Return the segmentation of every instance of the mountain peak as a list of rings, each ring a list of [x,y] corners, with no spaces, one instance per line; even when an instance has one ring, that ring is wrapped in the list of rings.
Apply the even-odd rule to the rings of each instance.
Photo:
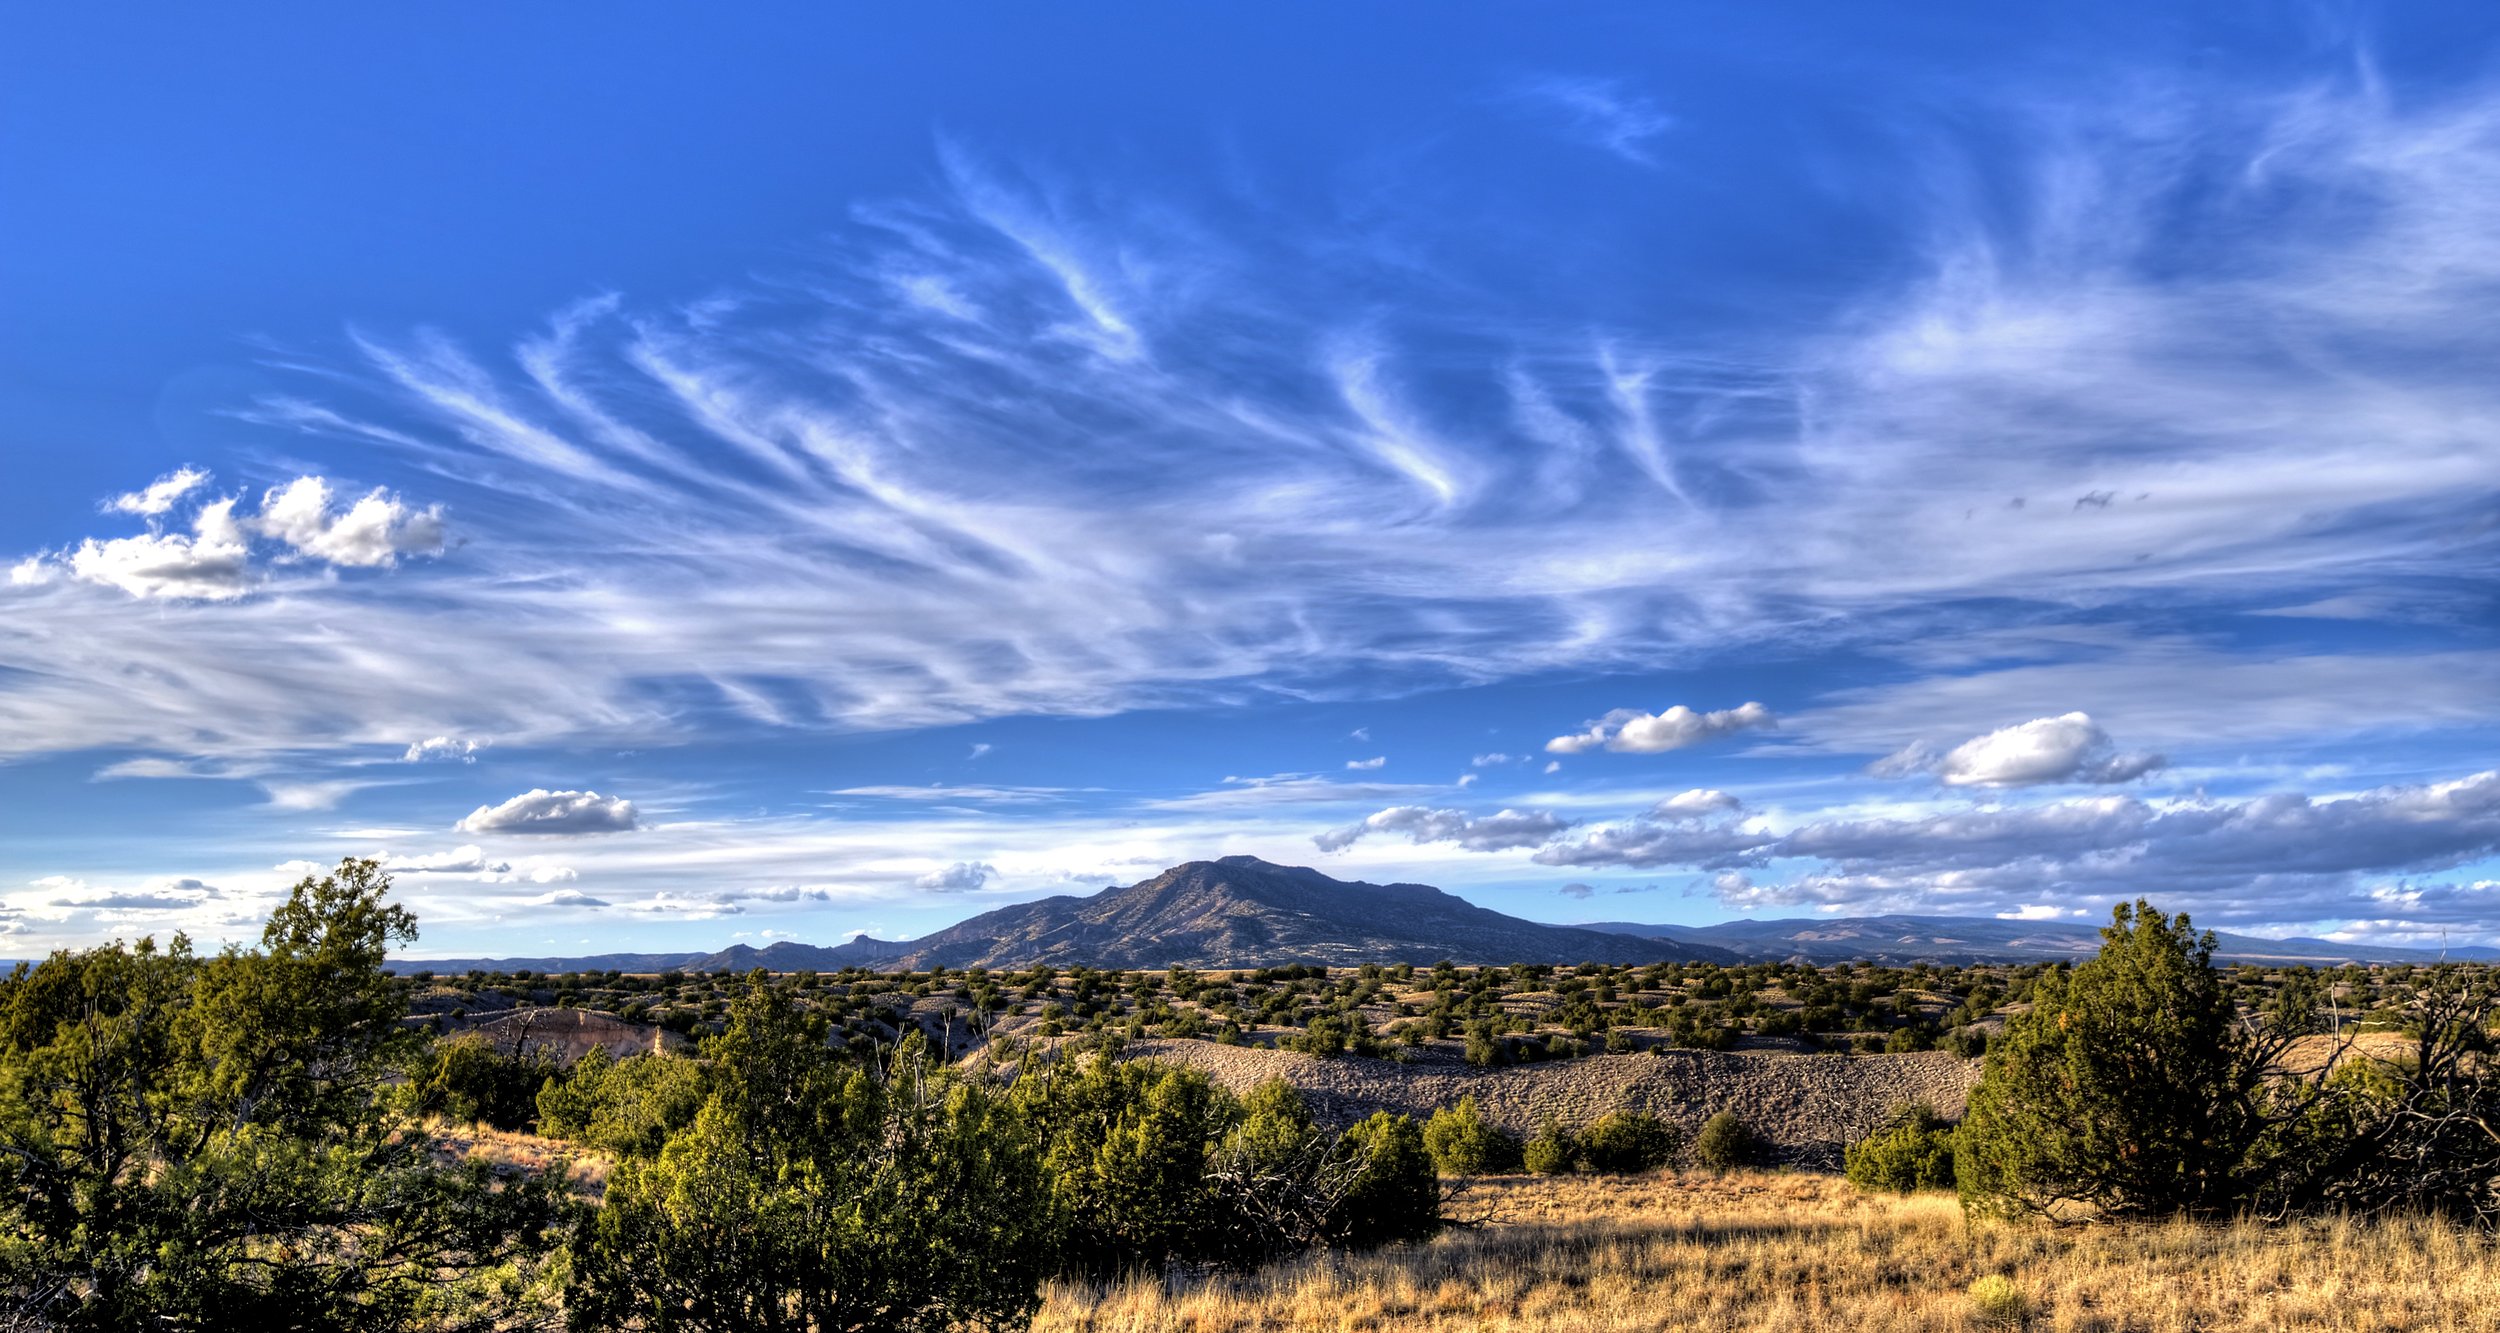
[[[1310,867],[1281,865],[1249,854],[1185,862],[1144,880],[1082,898],[1062,897],[1002,908],[915,941],[889,965],[1011,968],[1040,963],[1135,968],[1174,966],[1230,968],[1306,963],[1349,965],[1364,963],[1652,962],[1678,958],[1733,957],[1706,947],[1539,924],[1491,911],[1429,886],[1340,880]]]

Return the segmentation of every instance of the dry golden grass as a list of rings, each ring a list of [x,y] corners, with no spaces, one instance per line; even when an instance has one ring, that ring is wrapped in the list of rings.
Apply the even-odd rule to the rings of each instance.
[[[435,1117],[427,1119],[424,1131],[433,1139],[436,1156],[447,1163],[477,1155],[499,1170],[539,1172],[559,1161],[565,1162],[574,1192],[595,1203],[601,1196],[614,1162],[602,1154],[579,1146],[525,1132],[501,1130],[482,1124],[456,1125]]]
[[[1626,1333],[1631,1330],[1974,1330],[2011,1328],[2198,1333],[2226,1330],[2492,1330],[2500,1327],[2500,1251],[2482,1234],[2430,1222],[2055,1227],[1966,1221],[1949,1196],[1865,1197],[1831,1176],[1739,1174],[1733,1176],[1491,1181],[1479,1192],[1500,1204],[1499,1221],[1425,1244],[1360,1256],[1316,1256],[1246,1276],[1049,1287],[1035,1333],[1247,1333],[1252,1330],[1413,1330],[1480,1333]]]

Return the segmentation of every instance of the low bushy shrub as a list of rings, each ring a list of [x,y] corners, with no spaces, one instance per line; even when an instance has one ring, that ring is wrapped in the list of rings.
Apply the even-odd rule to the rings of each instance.
[[[2002,1325],[2019,1325],[2029,1313],[2030,1302],[2021,1290],[2009,1279],[2001,1275],[1988,1275],[1975,1280],[1968,1289],[1974,1312],[1984,1323]]]
[[[1484,1119],[1473,1096],[1466,1096],[1454,1107],[1445,1107],[1435,1112],[1424,1128],[1424,1142],[1438,1171],[1445,1175],[1466,1176],[1518,1171],[1522,1163],[1522,1146],[1517,1138]]]
[[[412,1069],[405,1093],[420,1114],[439,1114],[459,1124],[482,1123],[510,1131],[529,1128],[536,1116],[536,1095],[548,1080],[562,1075],[553,1058],[542,1051],[505,1052],[481,1034],[473,1032],[434,1041]]]
[[[1356,1249],[1429,1238],[1441,1228],[1440,1189],[1433,1161],[1421,1131],[1410,1116],[1383,1111],[1351,1127],[1338,1138],[1335,1155],[1341,1170],[1353,1172],[1331,1214],[1328,1239]]]
[[[1573,1136],[1563,1130],[1557,1122],[1549,1119],[1523,1147],[1523,1165],[1528,1172],[1544,1175],[1565,1174],[1577,1167],[1577,1144]]]
[[[1900,1107],[1885,1126],[1847,1148],[1845,1160],[1847,1178],[1862,1191],[1908,1193],[1924,1190],[1954,1189],[1953,1128],[1924,1103]]]
[[[1695,1140],[1693,1156],[1697,1164],[1712,1170],[1727,1170],[1751,1164],[1760,1156],[1760,1145],[1757,1136],[1746,1123],[1731,1111],[1722,1111],[1707,1119]]]
[[[1589,1170],[1609,1174],[1632,1174],[1654,1170],[1672,1161],[1679,1145],[1674,1128],[1651,1114],[1619,1110],[1598,1119],[1578,1135],[1578,1158]]]
[[[660,1053],[642,1054],[611,1062],[602,1046],[578,1062],[565,1077],[548,1079],[536,1096],[539,1132],[625,1157],[655,1157],[672,1134],[691,1124],[705,1097],[701,1065],[692,1059]]]

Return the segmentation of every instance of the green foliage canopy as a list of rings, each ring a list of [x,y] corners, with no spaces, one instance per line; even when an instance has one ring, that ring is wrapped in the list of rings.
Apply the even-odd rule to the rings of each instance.
[[[2284,1162],[2299,1110],[2285,1103],[2286,1082],[2268,1077],[2290,1039],[2308,1030],[2310,997],[2297,987],[2283,994],[2266,1023],[2245,1023],[2211,961],[2215,939],[2141,901],[2116,906],[2099,955],[2068,972],[2051,971],[2038,980],[2030,1010],[2015,1017],[1989,1051],[1956,1145],[1957,1180],[1966,1203],[1984,1212],[2049,1213],[2079,1204],[2109,1216],[2226,1212],[2247,1204]]]
[[[1446,1175],[1467,1176],[1509,1172],[1521,1169],[1521,1145],[1517,1138],[1485,1119],[1472,1095],[1462,1097],[1457,1104],[1436,1110],[1424,1128],[1425,1143],[1437,1169]]]
[[[851,1066],[827,1044],[825,1028],[760,979],[733,1005],[727,1030],[705,1046],[715,1072],[712,1090],[689,1127],[668,1138],[656,1158],[628,1159],[611,1176],[605,1201],[578,1248],[573,1318],[576,1328],[610,1328],[634,1319],[653,1331],[744,1330],[783,1333],[876,1329],[907,1333],[1021,1328],[1031,1318],[1047,1263],[1036,1202],[1042,1195],[1039,1155],[1018,1117],[980,1082],[954,1077],[909,1043],[883,1070]]]
[[[1930,1105],[1918,1103],[1899,1108],[1882,1128],[1846,1148],[1845,1175],[1859,1189],[1870,1192],[1908,1193],[1955,1188],[1954,1149],[1955,1127],[1941,1119]]]
[[[1726,1170],[1752,1164],[1761,1154],[1760,1141],[1752,1129],[1733,1112],[1722,1110],[1706,1120],[1695,1138],[1693,1156],[1697,1164],[1713,1170]]]
[[[267,923],[258,949],[197,958],[185,938],[57,954],[0,982],[0,1281],[9,1313],[27,1324],[74,1329],[485,1329],[515,1327],[515,1311],[551,1309],[542,1259],[568,1210],[556,1175],[497,1181],[481,1161],[444,1164],[406,1122],[387,1086],[418,1040],[399,1023],[404,1009],[381,966],[388,945],[414,938],[414,919],[385,899],[390,883],[373,862],[348,859],[331,875],[301,880]]]
[[[1605,1174],[1632,1174],[1655,1170],[1672,1162],[1679,1145],[1676,1129],[1653,1115],[1620,1109],[1603,1116],[1581,1131],[1578,1140],[1578,1158],[1590,1170]]]

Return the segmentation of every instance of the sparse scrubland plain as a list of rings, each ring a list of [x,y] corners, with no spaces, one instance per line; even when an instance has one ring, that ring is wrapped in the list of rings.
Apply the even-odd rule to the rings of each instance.
[[[2168,1221],[2077,1226],[1968,1220],[1952,1194],[1868,1195],[1829,1175],[1745,1172],[1618,1178],[1495,1178],[1474,1183],[1470,1201],[1495,1219],[1424,1243],[1353,1256],[1318,1254],[1247,1273],[1050,1285],[1035,1333],[1270,1333],[1283,1330],[1423,1330],[1429,1333],[1633,1333],[1652,1330],[1889,1333],[2020,1328],[2080,1333],[2219,1333],[2225,1330],[2489,1330],[2500,1307],[2500,1255],[2487,1232],[2439,1220]]]
[[[369,1330],[405,1333],[1352,1329],[2486,1329],[2500,1298],[2500,1071],[2493,1062],[2500,987],[2487,968],[2224,973],[2210,937],[2141,903],[2116,910],[2099,955],[2079,965],[1970,974],[1693,965],[1089,973],[661,979],[704,992],[686,1033],[518,1003],[468,1027],[408,1012],[418,986],[387,975],[383,956],[416,929],[374,862],[300,882],[254,948],[198,957],[183,940],[59,953],[0,982],[0,1329]],[[1814,1026],[1779,1016],[1820,1006],[1836,1028],[1967,1037],[1985,1065],[1946,1051],[1805,1053]],[[1705,1004],[1747,1022],[1692,1050],[1668,1016]],[[1232,1040],[1131,1035],[1224,1020]]]

